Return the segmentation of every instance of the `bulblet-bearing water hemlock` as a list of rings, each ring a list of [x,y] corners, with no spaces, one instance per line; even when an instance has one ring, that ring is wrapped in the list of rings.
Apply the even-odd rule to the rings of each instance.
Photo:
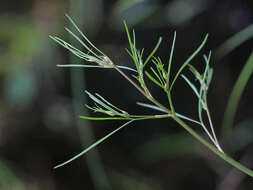
[[[173,56],[176,39],[176,31],[174,34],[167,68],[166,69],[160,57],[155,55],[163,39],[160,37],[156,45],[147,58],[143,58],[144,49],[140,50],[136,49],[136,38],[134,29],[131,36],[125,20],[124,24],[130,48],[127,52],[130,56],[134,64],[134,68],[118,65],[117,65],[104,53],[91,43],[74,22],[67,14],[66,16],[80,36],[79,37],[67,28],[65,28],[67,32],[81,44],[86,50],[86,52],[81,51],[72,45],[55,36],[51,36],[49,37],[81,59],[91,63],[92,64],[66,65],[57,65],[60,67],[91,67],[113,69],[118,72],[144,96],[145,96],[150,103],[145,103],[137,102],[137,105],[151,109],[157,110],[164,114],[156,115],[139,115],[131,114],[126,111],[119,108],[111,103],[98,93],[93,94],[87,91],[84,92],[94,101],[94,106],[90,106],[86,105],[89,110],[105,114],[105,117],[99,117],[79,116],[83,119],[96,120],[127,120],[127,122],[99,140],[87,148],[77,155],[63,163],[56,166],[55,168],[58,168],[67,164],[81,156],[123,128],[138,120],[169,118],[175,121],[195,138],[209,149],[226,161],[243,172],[253,177],[253,171],[245,167],[225,154],[219,143],[217,136],[216,136],[209,109],[207,99],[207,95],[213,74],[213,70],[210,66],[211,55],[211,51],[206,55],[203,56],[204,68],[205,68],[203,73],[200,72],[190,63],[199,53],[207,42],[208,35],[205,36],[202,42],[199,46],[185,61],[173,76],[171,72]],[[198,119],[194,119],[176,111],[173,102],[174,97],[172,95],[173,88],[179,78],[182,78],[191,89],[196,96],[198,100],[196,107],[198,110]],[[156,99],[152,95],[145,82],[146,78],[152,81],[156,85],[162,89],[168,99],[169,107],[164,106]],[[192,125],[201,127],[211,142],[209,142],[190,127],[185,121],[192,123]],[[191,80],[187,77],[182,72],[187,69],[190,71],[194,79]],[[127,70],[132,71],[133,75],[129,76],[122,71]],[[207,115],[208,121],[204,123],[203,115]],[[198,87],[191,81],[196,79],[198,82]],[[147,67],[149,68],[147,72]]]

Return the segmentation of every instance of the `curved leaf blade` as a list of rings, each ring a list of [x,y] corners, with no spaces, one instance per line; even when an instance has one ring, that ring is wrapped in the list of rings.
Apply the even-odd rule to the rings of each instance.
[[[107,139],[120,130],[125,127],[129,124],[135,120],[131,120],[127,122],[126,123],[119,127],[115,130],[110,133],[94,143],[75,156],[68,160],[64,162],[63,163],[56,166],[53,168],[55,169],[59,168],[77,159],[88,152],[89,151]]]

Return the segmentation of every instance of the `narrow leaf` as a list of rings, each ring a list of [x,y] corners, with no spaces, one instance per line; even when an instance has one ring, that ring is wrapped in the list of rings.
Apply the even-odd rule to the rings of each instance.
[[[200,46],[195,50],[197,51],[194,51],[194,52],[184,63],[180,68],[177,73],[172,82],[170,88],[171,91],[173,87],[175,82],[185,67],[191,62],[194,57],[198,54],[205,44],[208,38],[208,34],[207,34],[204,39]]]
[[[209,68],[206,81],[207,86],[209,86],[211,82],[213,74],[213,69],[211,68]]]
[[[200,89],[198,103],[198,109],[199,119],[202,124],[203,122],[202,116],[203,106],[202,98],[203,94],[203,90],[201,87]]]
[[[170,76],[172,62],[174,51],[176,39],[176,32],[175,30],[172,44],[170,55],[168,67],[167,76],[167,81],[168,87],[170,84],[169,85]]]
[[[158,80],[159,78],[160,84],[162,84],[162,80],[159,75],[160,74],[156,74],[158,73],[151,67],[150,68],[151,70],[157,78]]]
[[[156,52],[158,49],[162,41],[162,39],[160,36],[159,39],[155,47],[149,55],[145,62],[144,63],[144,68],[145,66],[152,57]]]
[[[149,79],[159,86],[159,87],[163,88],[162,84],[161,84],[154,78],[146,71],[145,72],[145,73]]]
[[[150,104],[148,104],[144,103],[140,102],[135,103],[140,106],[152,109],[166,113],[168,113],[166,111],[157,106]]]
[[[80,116],[81,119],[94,120],[133,120],[131,118],[121,117],[94,117],[84,116]]]
[[[129,121],[116,129],[116,130],[113,131],[99,140],[95,142],[95,143],[91,145],[87,148],[75,156],[65,162],[54,167],[54,169],[56,169],[65,165],[75,160],[89,151],[104,141],[108,138],[110,137],[117,132],[128,125],[129,124],[135,120],[131,120]]]
[[[161,108],[151,104],[141,103],[142,102],[137,102],[137,105],[141,105],[140,106],[148,108],[159,111],[166,113],[168,113],[162,109]],[[177,117],[178,116],[180,118],[184,119],[191,122],[195,123],[199,125],[203,125],[201,123],[195,120],[190,118],[178,113],[175,113]]]
[[[90,93],[86,90],[85,89],[85,93],[88,94],[89,97],[94,101],[108,110],[109,110],[115,114],[118,114],[118,112],[110,107],[110,106],[107,105],[103,102]]]
[[[106,103],[113,108],[123,113],[128,113],[123,110],[115,106],[104,98],[100,95],[97,93],[94,94],[97,96]]]
[[[91,56],[82,52],[82,51],[76,48],[70,44],[63,40],[57,37],[53,36],[48,36],[62,46],[67,49],[72,53],[82,59],[89,61],[91,61],[90,58]]]
[[[175,115],[182,119],[189,121],[193,123],[195,123],[199,125],[202,125],[200,122],[190,118],[178,113],[174,113],[177,114]]]
[[[89,40],[78,27],[75,23],[71,18],[70,16],[66,14],[67,15],[65,15],[76,29],[88,43],[96,50],[101,54],[105,56],[105,54],[101,51],[94,45],[89,41]]]
[[[96,54],[96,53],[91,50],[93,49],[91,49],[77,36],[71,31],[66,27],[65,26],[65,30],[72,36],[82,45],[88,50],[88,53],[87,54],[90,52],[96,57],[99,59],[101,59],[101,57]]]
[[[106,69],[110,69],[113,67],[107,67],[96,65],[91,65],[75,64],[65,64],[63,65],[59,64],[55,66],[60,67],[76,67],[91,68],[101,68]],[[114,65],[117,67],[121,69],[132,71],[137,73],[137,72],[136,70],[129,67],[117,65]]]
[[[190,82],[190,81],[186,76],[182,74],[181,77],[182,75],[182,77],[186,82],[192,89],[198,98],[200,98],[200,96],[197,90],[197,89],[194,84]]]
[[[204,72],[203,80],[207,88],[208,87],[209,87],[211,81],[212,75],[212,70],[211,72],[209,71],[213,69],[210,68],[209,64],[210,66],[211,52],[210,50],[208,57],[204,56],[204,57],[206,64],[206,68]]]
[[[193,74],[198,81],[201,81],[202,80],[202,76],[201,75],[195,67],[190,64],[188,64],[189,68],[189,69]]]
[[[133,37],[134,37],[134,44],[133,44],[129,31],[126,21],[124,19],[124,26],[127,34],[128,42],[129,40],[130,49],[132,53],[131,54],[132,59],[133,59],[137,69],[137,71],[139,70],[137,58],[136,54],[135,45],[135,33]]]
[[[208,59],[204,54],[204,57],[206,65],[203,77],[204,84],[205,83],[208,73],[210,66],[209,67],[211,56],[211,52],[210,50],[208,57]]]

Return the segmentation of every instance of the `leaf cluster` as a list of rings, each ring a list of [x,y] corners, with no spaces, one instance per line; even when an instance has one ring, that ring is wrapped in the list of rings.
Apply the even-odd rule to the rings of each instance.
[[[197,55],[204,46],[209,35],[206,35],[203,41],[200,45],[186,60],[181,66],[173,78],[171,72],[172,62],[176,39],[176,33],[175,31],[171,48],[167,69],[161,58],[155,55],[162,41],[161,37],[159,38],[157,43],[153,49],[144,60],[143,56],[144,49],[138,50],[136,46],[136,37],[134,29],[131,36],[126,22],[124,20],[124,25],[130,48],[126,50],[132,59],[134,63],[135,68],[133,68],[115,65],[108,56],[91,43],[74,22],[67,14],[66,16],[72,24],[74,28],[84,40],[84,41],[67,28],[65,28],[67,32],[81,44],[87,52],[86,53],[78,49],[67,42],[55,36],[51,36],[49,37],[58,43],[75,55],[84,60],[94,64],[82,65],[60,65],[58,66],[73,67],[89,67],[108,68],[115,69],[132,84],[136,87],[136,89],[144,95],[152,104],[137,102],[139,106],[147,107],[153,109],[163,112],[165,114],[159,115],[139,115],[129,114],[128,112],[121,109],[111,103],[99,94],[92,95],[89,91],[85,91],[88,96],[93,100],[94,106],[85,105],[94,112],[101,113],[106,115],[109,117],[99,117],[79,116],[84,119],[97,120],[127,120],[131,121],[147,119],[153,119],[171,117],[176,117],[204,126],[201,115],[202,109],[207,107],[206,102],[206,97],[207,89],[211,81],[211,69],[209,68],[210,54],[208,58],[205,57],[206,65],[205,72],[201,75],[190,63]],[[172,96],[171,96],[173,87],[180,75],[181,75],[190,86],[196,94],[199,100],[199,121],[195,120],[184,115],[176,112],[173,105]],[[159,101],[154,98],[148,88],[145,82],[146,77],[163,90],[167,95],[170,107],[168,108],[159,103]],[[188,66],[190,70],[201,83],[199,92],[186,76],[182,75],[182,71]],[[121,69],[125,69],[133,71],[132,77],[139,82],[135,83],[132,78],[126,75]],[[149,71],[145,70],[148,66]]]
[[[203,48],[207,41],[209,35],[206,35],[201,43],[196,49],[182,64],[177,71],[175,75],[172,75],[171,71],[173,60],[173,56],[176,39],[176,31],[174,34],[167,68],[161,58],[155,55],[162,41],[161,37],[159,38],[157,43],[153,49],[145,59],[144,56],[144,49],[138,50],[136,46],[136,38],[134,29],[131,36],[127,25],[124,20],[124,24],[130,48],[127,52],[133,60],[134,68],[127,67],[114,64],[108,56],[91,43],[74,22],[67,14],[67,17],[84,41],[79,37],[67,28],[64,29],[83,46],[86,52],[80,50],[63,40],[55,36],[51,36],[49,37],[55,41],[75,55],[84,60],[91,63],[86,65],[82,64],[78,65],[57,65],[61,67],[88,67],[107,68],[116,70],[144,96],[145,96],[150,103],[145,103],[137,102],[137,105],[156,110],[162,112],[162,114],[154,115],[141,115],[131,114],[114,105],[104,97],[97,93],[93,94],[87,91],[84,92],[94,101],[94,106],[90,106],[86,105],[91,111],[104,114],[107,116],[105,117],[100,117],[80,116],[80,118],[92,120],[128,120],[127,122],[85,149],[80,153],[63,163],[54,168],[57,168],[67,164],[78,158],[90,150],[110,137],[117,132],[131,123],[138,120],[152,119],[169,118],[173,119],[175,121],[200,142],[216,154],[248,175],[253,176],[253,172],[225,154],[220,146],[214,130],[207,100],[207,95],[213,74],[213,70],[210,66],[211,52],[209,52],[208,56],[204,55],[204,73],[200,72],[191,64],[192,60],[196,57]],[[181,77],[191,89],[198,99],[197,110],[198,108],[198,121],[183,114],[177,113],[173,103],[172,91],[176,81]],[[163,105],[156,99],[152,95],[145,82],[146,78],[150,80],[164,91],[168,99],[169,107]],[[187,124],[183,121],[188,121],[194,124],[201,126],[213,144],[211,144],[195,131]],[[185,69],[186,67],[192,74],[194,79],[198,81],[198,86],[182,73]],[[132,71],[133,73],[130,77],[122,71],[123,69]],[[203,114],[208,118],[207,122],[204,121]]]

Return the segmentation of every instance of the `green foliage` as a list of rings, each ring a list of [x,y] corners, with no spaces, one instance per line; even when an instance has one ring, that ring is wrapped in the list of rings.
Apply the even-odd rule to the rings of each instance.
[[[251,54],[243,68],[233,88],[229,98],[228,101],[224,115],[224,119],[222,125],[223,134],[227,135],[232,132],[231,131],[232,128],[235,115],[240,99],[244,90],[249,79],[252,74],[253,70],[253,53],[251,53]]]
[[[208,35],[206,35],[202,43],[201,44],[192,54],[183,64],[179,69],[176,74],[176,75],[173,80],[170,87],[170,90],[172,90],[174,84],[181,73],[186,66],[197,56],[200,51],[204,46],[208,38]]]
[[[251,24],[239,32],[228,39],[218,47],[215,51],[215,57],[219,58],[217,59],[222,59],[224,57],[229,53],[246,41],[253,37],[253,24]]]
[[[243,172],[253,177],[253,172],[240,164],[224,153],[220,146],[214,130],[207,101],[207,95],[209,86],[211,82],[213,71],[210,67],[211,51],[206,57],[204,54],[204,72],[202,73],[197,70],[194,66],[189,63],[198,55],[206,43],[208,36],[207,34],[204,39],[197,49],[186,60],[179,68],[174,77],[171,74],[172,60],[176,38],[176,31],[174,34],[169,61],[168,69],[166,70],[162,60],[155,55],[162,41],[161,37],[152,51],[148,55],[146,59],[143,56],[144,49],[140,50],[136,49],[136,38],[134,30],[131,37],[126,21],[124,24],[130,48],[127,51],[134,63],[135,69],[131,68],[122,68],[125,69],[131,70],[135,73],[132,77],[125,74],[118,65],[115,65],[110,58],[92,44],[85,35],[81,32],[77,26],[69,16],[66,16],[84,40],[84,42],[76,35],[68,29],[65,29],[88,51],[85,53],[71,45],[58,37],[49,36],[54,40],[61,45],[66,48],[72,53],[80,58],[93,63],[100,68],[107,68],[114,69],[117,71],[141,93],[152,104],[142,103],[137,104],[141,106],[157,110],[163,113],[160,115],[141,115],[131,114],[126,111],[121,109],[114,105],[97,93],[94,95],[87,91],[85,92],[93,101],[95,105],[93,107],[87,106],[90,110],[107,115],[109,117],[97,117],[79,116],[84,119],[97,120],[128,120],[128,121],[84,150],[80,153],[63,163],[54,168],[58,168],[69,163],[78,158],[110,137],[117,132],[131,123],[138,120],[169,118],[173,119],[176,122],[200,142],[216,154],[229,163]],[[198,105],[196,106],[198,110],[198,120],[193,119],[188,117],[183,114],[177,112],[173,104],[172,91],[175,83],[180,77],[181,76],[189,86],[198,99]],[[149,79],[156,85],[163,89],[168,99],[169,104],[169,108],[163,105],[156,99],[152,95],[145,83],[145,75]],[[212,143],[210,143],[192,129],[185,121],[200,125]],[[198,87],[188,78],[181,73],[187,68],[188,68],[198,82]],[[203,118],[203,114],[207,114],[208,122],[204,122]],[[89,67],[89,65],[76,65],[74,66]],[[150,71],[145,70],[148,65],[150,70]],[[133,80],[136,79],[137,83]],[[207,129],[210,128],[211,132]]]
[[[26,189],[25,186],[19,178],[15,175],[14,171],[10,168],[8,166],[4,161],[5,160],[0,160],[0,185],[1,189],[9,189],[24,190]]]

